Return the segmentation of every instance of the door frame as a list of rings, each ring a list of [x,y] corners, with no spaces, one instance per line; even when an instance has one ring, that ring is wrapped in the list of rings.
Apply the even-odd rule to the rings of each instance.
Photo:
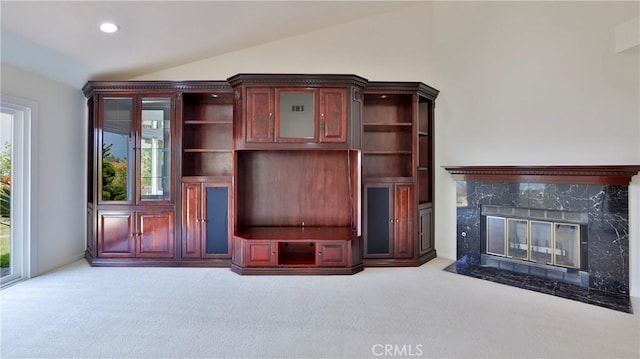
[[[23,279],[29,278],[35,273],[36,255],[36,248],[31,241],[35,237],[33,224],[35,220],[33,211],[36,207],[34,202],[35,196],[36,181],[32,174],[36,163],[34,155],[36,152],[32,129],[37,117],[38,106],[36,102],[31,100],[2,94],[0,98],[0,104],[3,111],[11,112],[14,116],[12,127],[11,215],[11,250],[12,254],[11,258],[12,274],[0,279],[0,287],[5,287]]]

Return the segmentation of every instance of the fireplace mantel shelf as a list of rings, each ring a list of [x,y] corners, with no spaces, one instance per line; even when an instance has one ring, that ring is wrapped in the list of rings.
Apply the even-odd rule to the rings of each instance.
[[[602,165],[598,166],[586,165],[574,165],[570,166],[558,165],[548,166],[448,166],[444,167],[456,180],[490,182],[542,183],[583,184],[614,185],[629,185],[631,178],[640,171],[640,165]]]

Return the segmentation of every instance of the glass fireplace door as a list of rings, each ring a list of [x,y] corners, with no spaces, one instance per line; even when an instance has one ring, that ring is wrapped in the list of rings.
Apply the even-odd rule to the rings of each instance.
[[[576,268],[580,268],[580,229],[578,225],[568,224],[563,224],[555,223],[555,238],[554,265]]]

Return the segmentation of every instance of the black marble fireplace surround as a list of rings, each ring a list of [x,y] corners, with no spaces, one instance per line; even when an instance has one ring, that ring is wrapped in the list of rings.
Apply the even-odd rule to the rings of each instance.
[[[457,261],[445,270],[452,272],[553,295],[630,313],[632,309],[629,297],[629,244],[628,185],[633,175],[637,173],[639,166],[557,167],[476,167],[447,167],[457,181]],[[509,259],[486,254],[482,206],[496,206],[519,209],[529,209],[587,213],[588,222],[581,226],[582,238],[586,252],[582,257],[588,263],[583,263],[582,270],[560,268],[556,270],[530,262]],[[563,272],[569,277],[581,278],[578,284],[562,279]]]

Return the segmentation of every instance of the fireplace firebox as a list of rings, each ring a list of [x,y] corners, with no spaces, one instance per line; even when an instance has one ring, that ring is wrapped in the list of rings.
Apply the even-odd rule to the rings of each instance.
[[[469,167],[446,167],[457,182],[457,261],[447,268],[448,271],[628,312],[632,311],[629,296],[629,244],[628,187],[632,177],[640,171],[640,166],[541,166],[529,167],[507,166],[473,166]]]
[[[481,205],[481,243],[481,265],[524,273],[583,286],[588,286],[588,238],[587,234],[588,216],[587,212],[574,212],[489,205]]]

